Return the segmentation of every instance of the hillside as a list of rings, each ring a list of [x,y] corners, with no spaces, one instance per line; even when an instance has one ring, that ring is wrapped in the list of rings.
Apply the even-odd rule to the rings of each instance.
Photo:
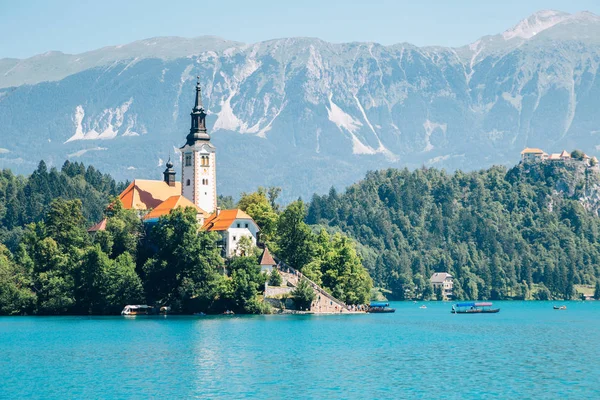
[[[61,168],[48,168],[45,162],[41,161],[35,171],[27,177],[15,175],[11,170],[0,170],[0,244],[4,244],[12,250],[15,250],[26,226],[31,223],[39,222],[48,211],[52,200],[57,198],[81,200],[82,205],[82,215],[88,225],[97,222],[101,217],[110,198],[117,195],[125,187],[123,183],[118,183],[107,174],[103,174],[92,166],[85,167],[82,163],[65,162]]]
[[[284,200],[326,192],[331,185],[342,188],[356,181],[368,171],[387,167],[431,167],[468,170],[515,163],[522,147],[568,148],[577,147],[595,149],[600,121],[597,111],[600,88],[597,77],[600,54],[600,18],[590,13],[569,14],[556,11],[540,11],[504,32],[458,48],[418,47],[405,43],[388,46],[372,43],[329,43],[313,38],[286,38],[251,44],[237,43],[213,37],[193,38],[155,38],[74,55],[51,52],[23,60],[0,59],[0,167],[28,174],[36,168],[36,160],[45,159],[49,166],[60,166],[65,159],[92,164],[118,179],[159,178],[162,164],[183,142],[188,130],[195,76],[200,75],[205,97],[209,127],[218,150],[219,192],[226,195],[253,190],[257,185],[282,187]]]
[[[580,162],[547,162],[532,164],[520,164],[510,169],[499,167],[468,173],[460,171],[451,174],[435,169],[424,168],[413,171],[391,169],[368,173],[365,179],[338,194],[333,188],[327,196],[313,196],[306,222],[328,225],[348,233],[362,244],[364,262],[376,284],[391,289],[396,298],[431,295],[427,281],[433,272],[449,272],[455,276],[455,294],[460,298],[481,299],[530,298],[570,298],[573,293],[573,285],[594,283],[600,276],[600,225],[598,197],[600,193],[600,174],[597,168],[586,167]]]

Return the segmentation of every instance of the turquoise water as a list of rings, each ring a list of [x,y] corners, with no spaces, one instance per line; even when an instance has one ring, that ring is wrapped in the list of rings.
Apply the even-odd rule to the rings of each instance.
[[[0,317],[0,398],[179,398],[346,398],[359,399],[382,398],[561,398],[600,398],[600,302],[567,302],[568,311],[554,311],[550,302],[494,302],[502,308],[500,314],[478,315],[451,315],[449,303],[427,302],[427,310],[408,302],[391,304],[398,309],[395,314],[329,316],[137,317]]]

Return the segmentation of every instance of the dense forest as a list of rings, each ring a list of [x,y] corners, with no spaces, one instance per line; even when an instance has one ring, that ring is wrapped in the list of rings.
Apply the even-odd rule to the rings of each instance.
[[[251,241],[239,240],[238,255],[228,260],[222,259],[218,234],[202,231],[193,209],[177,209],[153,225],[143,224],[135,211],[125,209],[115,196],[124,186],[90,167],[66,162],[61,170],[50,169],[42,162],[30,177],[17,177],[5,169],[0,176],[0,315],[29,314],[47,315],[64,314],[116,314],[127,304],[145,303],[157,306],[168,306],[176,313],[210,312],[219,313],[228,310],[245,313],[268,313],[272,309],[262,298],[266,280],[276,285],[281,279],[277,272],[268,275],[261,273],[259,262],[261,250],[251,245]],[[277,203],[280,189],[260,189],[256,192],[242,194],[237,206],[252,216],[261,228],[261,238],[284,262],[303,271],[336,297],[349,304],[363,304],[369,300],[372,281],[360,261],[353,241],[341,233],[329,234],[323,229],[316,233],[305,223],[306,205],[299,200],[282,209]],[[312,301],[313,291],[300,287],[292,295],[293,301],[305,306]],[[106,230],[88,234],[87,227],[106,217]],[[221,206],[234,206],[233,198],[218,198]]]
[[[28,177],[14,175],[9,169],[0,171],[0,242],[14,251],[18,244],[23,233],[23,228],[28,224],[40,221],[48,211],[52,200],[59,197],[67,200],[78,199],[82,201],[82,214],[86,221],[98,221],[102,216],[103,212],[111,197],[115,196],[126,187],[126,183],[117,183],[110,175],[101,173],[92,166],[85,167],[82,163],[65,162],[60,170],[53,168],[48,169],[44,161],[41,161],[35,171]]]
[[[594,285],[600,276],[600,218],[596,215],[595,204],[600,186],[597,170],[574,161],[569,163],[548,163],[520,164],[508,170],[502,167],[467,173],[459,171],[451,174],[435,169],[424,168],[413,171],[391,169],[368,173],[364,180],[350,187],[342,195],[332,189],[328,195],[312,197],[306,222],[339,228],[360,242],[363,261],[376,285],[391,290],[395,298],[430,298],[434,295],[428,279],[433,272],[449,272],[455,277],[454,290],[456,298],[471,299],[568,299],[575,296],[574,285]]]
[[[242,194],[237,204],[231,197],[219,197],[219,203],[224,208],[238,207],[250,214],[261,228],[261,239],[280,260],[297,269],[348,305],[368,302],[373,284],[387,290],[392,299],[436,299],[429,278],[433,272],[449,272],[455,277],[454,294],[459,299],[568,299],[577,296],[575,288],[581,285],[595,286],[596,296],[600,297],[600,175],[597,169],[575,162],[522,164],[509,169],[494,167],[484,171],[447,173],[436,169],[400,170],[391,169],[368,173],[365,179],[339,194],[333,188],[328,195],[316,196],[307,204],[299,200],[282,207],[278,202],[279,188],[270,188]],[[0,314],[115,314],[127,303],[142,303],[171,306],[174,312],[221,312],[227,309],[245,313],[271,312],[261,296],[266,280],[276,285],[280,276],[260,274],[259,250],[240,240],[238,256],[223,260],[216,235],[201,230],[193,210],[176,210],[153,225],[143,225],[135,211],[124,209],[115,196],[126,186],[84,164],[66,162],[60,170],[41,164],[29,177],[15,176],[8,170],[0,171]],[[300,304],[310,304],[310,290],[299,289],[293,299]],[[90,234],[86,228],[106,217],[106,230]]]

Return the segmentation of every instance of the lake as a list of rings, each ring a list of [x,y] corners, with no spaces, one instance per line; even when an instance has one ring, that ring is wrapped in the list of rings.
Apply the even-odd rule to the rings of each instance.
[[[120,398],[264,398],[268,399],[325,398],[365,399],[376,398],[446,398],[450,399],[509,398],[600,398],[600,302],[493,302],[502,309],[498,314],[474,315],[450,315],[451,303],[422,302],[391,303],[397,310],[395,314],[313,316],[123,317],[0,317],[0,398]],[[567,304],[567,311],[552,310],[553,304]],[[426,304],[428,309],[420,309],[419,304]]]

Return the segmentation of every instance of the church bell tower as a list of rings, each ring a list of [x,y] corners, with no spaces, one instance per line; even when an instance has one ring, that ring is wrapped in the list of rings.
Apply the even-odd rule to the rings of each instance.
[[[182,186],[182,195],[191,201],[203,210],[209,213],[213,213],[217,207],[216,180],[216,169],[215,148],[210,141],[210,136],[207,132],[205,119],[206,115],[202,102],[200,82],[198,77],[196,88],[195,104],[191,114],[191,126],[190,131],[186,138],[186,144],[181,148],[182,158],[182,175],[181,180]]]

